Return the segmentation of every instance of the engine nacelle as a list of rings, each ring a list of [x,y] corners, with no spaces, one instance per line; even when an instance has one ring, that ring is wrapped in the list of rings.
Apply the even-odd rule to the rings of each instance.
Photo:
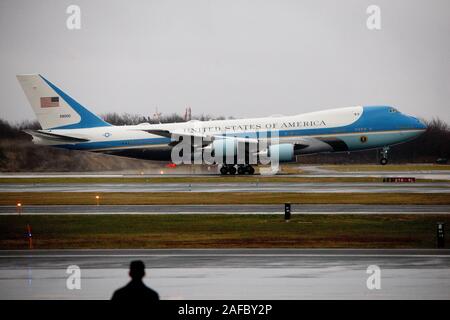
[[[271,145],[268,149],[268,155],[272,161],[276,160],[276,157],[278,157],[278,162],[287,162],[294,161],[295,159],[294,144],[278,144],[276,145]]]
[[[238,151],[243,152],[243,150],[238,150],[238,141],[234,139],[217,139],[212,142],[208,147],[204,148],[204,151],[209,150],[208,149],[212,151],[211,154],[214,157],[215,161],[226,163],[226,160],[231,159],[236,159]],[[266,157],[269,157],[271,161],[286,162],[295,161],[295,156],[297,151],[295,145],[290,143],[286,143],[282,144],[278,144],[269,146],[267,150],[264,152]],[[264,153],[259,153],[261,155]],[[257,152],[257,149],[254,151]]]
[[[237,141],[234,139],[217,139],[216,141],[215,139],[211,145],[214,157],[219,158],[231,157],[235,157],[237,154]]]

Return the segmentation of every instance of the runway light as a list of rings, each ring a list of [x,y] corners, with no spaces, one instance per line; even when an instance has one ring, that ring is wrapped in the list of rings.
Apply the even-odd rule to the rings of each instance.
[[[163,169],[162,171],[161,169],[160,174],[163,175],[164,173]]]
[[[96,200],[98,206],[99,204],[99,202],[100,196],[98,195],[95,196]]]
[[[22,211],[22,205],[19,201],[16,205],[17,213],[20,215]]]
[[[31,228],[30,224],[27,224],[27,230],[29,242],[29,249],[33,249],[32,237]]]

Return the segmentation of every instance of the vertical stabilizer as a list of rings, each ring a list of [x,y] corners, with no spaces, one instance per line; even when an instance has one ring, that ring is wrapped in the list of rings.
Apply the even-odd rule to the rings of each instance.
[[[111,126],[99,117],[88,110],[43,77],[37,74],[31,75],[17,75],[17,78],[23,90],[37,117],[42,129],[74,129],[98,127]]]

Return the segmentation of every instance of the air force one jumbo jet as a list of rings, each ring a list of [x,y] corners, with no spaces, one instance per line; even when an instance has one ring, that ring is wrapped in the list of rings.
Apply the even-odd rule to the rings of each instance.
[[[344,152],[377,148],[382,149],[381,165],[387,164],[389,146],[410,140],[418,136],[426,130],[424,123],[414,117],[403,114],[393,107],[387,106],[359,106],[340,108],[289,116],[210,121],[192,121],[181,123],[153,124],[145,123],[129,126],[113,126],[91,112],[42,76],[37,75],[18,75],[17,77],[41,125],[42,130],[26,130],[37,144],[75,150],[82,150],[150,160],[172,160],[175,148],[185,141],[190,141],[189,149],[194,153],[209,151],[215,163],[220,164],[220,174],[254,174],[253,164],[258,164],[263,155],[270,159],[275,158],[281,162],[295,161],[297,155],[328,152]],[[244,150],[245,155],[242,161],[238,161],[237,150]],[[248,160],[255,157],[256,163]]]

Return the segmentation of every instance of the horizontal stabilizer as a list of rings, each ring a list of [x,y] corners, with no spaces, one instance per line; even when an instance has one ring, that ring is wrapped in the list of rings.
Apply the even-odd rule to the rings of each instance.
[[[32,135],[32,136],[40,139],[63,143],[73,143],[86,142],[90,140],[88,139],[82,138],[52,133],[38,130],[24,130],[25,133]]]

